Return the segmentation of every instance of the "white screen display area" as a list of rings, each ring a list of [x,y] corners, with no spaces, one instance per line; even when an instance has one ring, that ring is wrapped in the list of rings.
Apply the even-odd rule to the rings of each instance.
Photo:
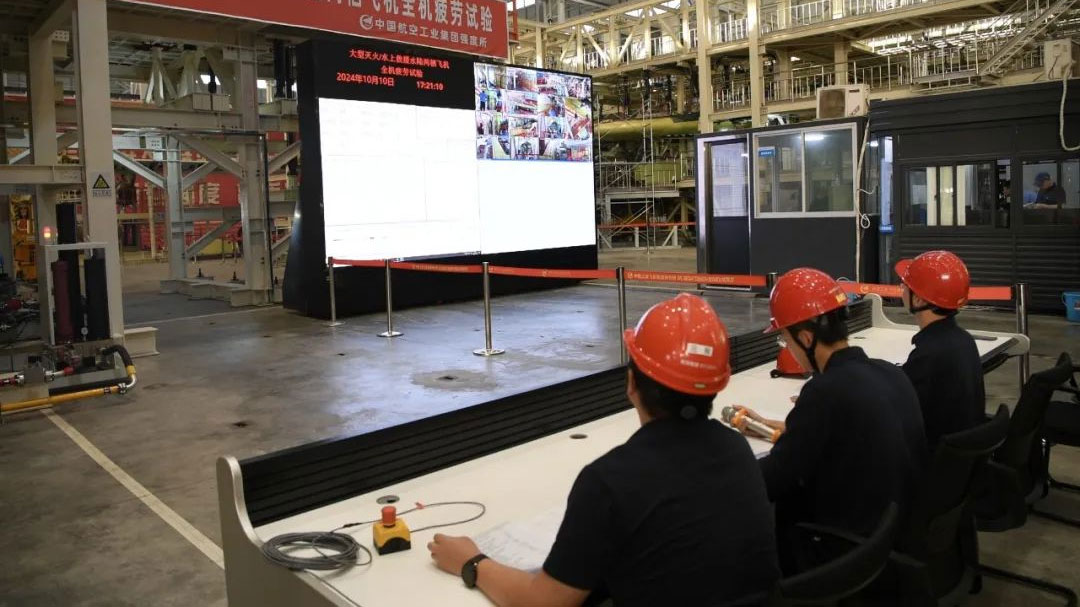
[[[359,260],[426,257],[480,252],[480,225],[473,129],[474,113],[466,110],[322,98],[319,102],[325,232],[327,257]]]
[[[591,79],[528,69],[476,63],[474,69],[474,109],[450,109],[380,102],[319,98],[319,106],[326,255],[341,259],[368,260],[436,257],[483,253],[487,254],[596,245],[592,150]]]

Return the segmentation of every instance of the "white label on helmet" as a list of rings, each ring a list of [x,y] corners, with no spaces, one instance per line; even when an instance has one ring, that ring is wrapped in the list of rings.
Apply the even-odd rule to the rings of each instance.
[[[713,355],[713,347],[707,345],[690,342],[686,347],[686,353],[705,356],[709,357]]]

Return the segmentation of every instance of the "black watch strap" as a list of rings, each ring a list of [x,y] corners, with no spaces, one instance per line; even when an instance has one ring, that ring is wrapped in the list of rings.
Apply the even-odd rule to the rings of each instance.
[[[481,553],[471,558],[462,565],[461,575],[466,587],[471,589],[476,587],[478,577],[477,572],[479,563],[488,557]]]

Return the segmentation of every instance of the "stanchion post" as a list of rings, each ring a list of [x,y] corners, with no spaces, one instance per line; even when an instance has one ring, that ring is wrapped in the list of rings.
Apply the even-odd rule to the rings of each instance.
[[[1017,283],[1014,288],[1014,292],[1016,316],[1017,332],[1025,336],[1029,333],[1028,316],[1029,285],[1025,283]],[[1022,389],[1030,376],[1030,352],[1025,352],[1020,358],[1019,373],[1020,385]]]
[[[619,323],[619,328],[618,341],[620,348],[621,363],[625,365],[628,361],[628,355],[623,339],[623,335],[627,328],[627,323],[625,281],[625,269],[622,265],[615,269],[616,275],[618,299]]]
[[[337,320],[336,309],[335,269],[335,262],[333,257],[329,257],[327,263],[329,285],[330,323],[326,326],[334,327],[343,325],[344,323]]]
[[[765,297],[769,297],[778,279],[778,272],[770,272],[766,274]]]
[[[387,324],[387,330],[377,335],[384,338],[394,338],[402,335],[403,333],[394,330],[392,311],[392,288],[391,261],[388,259],[384,261],[385,275],[386,316]]]
[[[491,305],[489,263],[483,261],[482,266],[483,294],[484,312],[485,348],[474,350],[473,353],[478,356],[490,357],[503,354],[505,350],[493,348],[492,339]]]

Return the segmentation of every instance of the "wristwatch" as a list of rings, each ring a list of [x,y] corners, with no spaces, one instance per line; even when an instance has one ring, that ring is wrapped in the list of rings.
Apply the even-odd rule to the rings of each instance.
[[[466,561],[462,567],[461,576],[466,587],[471,589],[476,587],[477,581],[478,564],[489,557],[481,553]]]

